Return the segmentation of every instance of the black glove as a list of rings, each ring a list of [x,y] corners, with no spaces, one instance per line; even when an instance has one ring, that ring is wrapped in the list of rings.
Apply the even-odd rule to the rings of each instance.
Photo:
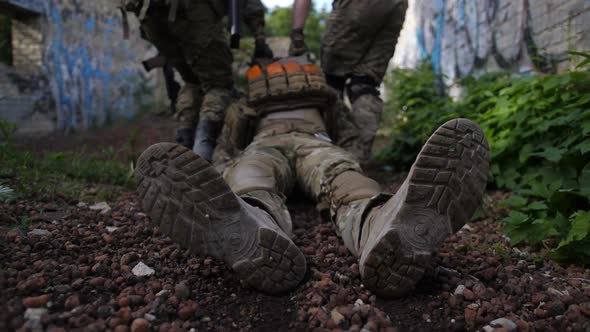
[[[253,59],[271,59],[275,56],[274,55],[271,49],[267,43],[266,42],[265,38],[257,38],[255,41],[255,47],[254,52]]]
[[[291,56],[299,56],[304,54],[309,51],[308,46],[306,45],[304,36],[303,29],[293,29],[290,34],[291,41],[288,54]]]

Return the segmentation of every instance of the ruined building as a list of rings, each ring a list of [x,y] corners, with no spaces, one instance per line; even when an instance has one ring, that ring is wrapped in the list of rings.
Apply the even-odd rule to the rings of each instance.
[[[130,117],[140,108],[154,101],[148,100],[154,85],[153,79],[144,72],[139,62],[155,52],[150,46],[139,38],[135,20],[131,19],[131,39],[123,40],[122,20],[117,1],[107,0],[84,1],[80,0],[0,0],[0,118],[18,125],[20,133],[40,134],[57,130],[68,131],[99,126],[120,117]]]

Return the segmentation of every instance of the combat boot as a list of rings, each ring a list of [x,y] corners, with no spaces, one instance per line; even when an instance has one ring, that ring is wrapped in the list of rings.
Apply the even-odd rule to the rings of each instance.
[[[201,119],[197,125],[194,138],[195,136],[194,144],[192,148],[194,153],[195,153],[207,161],[211,162],[214,150],[216,145],[217,139],[222,130],[223,122],[219,121],[213,121],[206,119]]]
[[[262,209],[251,205],[234,194],[219,173],[205,160],[184,147],[171,143],[158,143],[145,150],[139,158],[135,174],[138,182],[138,190],[144,210],[150,215],[152,223],[181,246],[202,257],[210,256],[222,260],[235,271],[243,282],[261,291],[274,294],[283,292],[293,288],[302,280],[306,271],[305,257],[272,217]]]
[[[459,230],[471,217],[480,204],[485,188],[489,166],[489,150],[487,141],[480,127],[466,119],[454,119],[439,127],[424,145],[407,177],[397,193],[383,204],[375,206],[367,213],[366,221],[362,225],[358,245],[359,266],[364,286],[377,294],[386,297],[400,296],[409,291],[421,278],[425,270],[429,267],[432,255],[449,235]]]

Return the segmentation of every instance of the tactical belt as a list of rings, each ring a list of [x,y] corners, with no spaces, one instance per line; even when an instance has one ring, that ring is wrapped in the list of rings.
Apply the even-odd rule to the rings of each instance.
[[[302,109],[283,111],[278,111],[264,116],[260,121],[257,128],[258,136],[261,137],[272,135],[279,135],[293,132],[297,132],[315,135],[319,134],[322,139],[329,141],[320,111],[316,108],[306,108]]]

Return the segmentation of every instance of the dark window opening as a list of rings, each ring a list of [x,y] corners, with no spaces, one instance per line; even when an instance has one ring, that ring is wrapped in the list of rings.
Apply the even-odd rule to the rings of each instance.
[[[12,37],[12,22],[10,17],[0,14],[0,62],[10,66],[14,65],[13,64],[13,60]]]

